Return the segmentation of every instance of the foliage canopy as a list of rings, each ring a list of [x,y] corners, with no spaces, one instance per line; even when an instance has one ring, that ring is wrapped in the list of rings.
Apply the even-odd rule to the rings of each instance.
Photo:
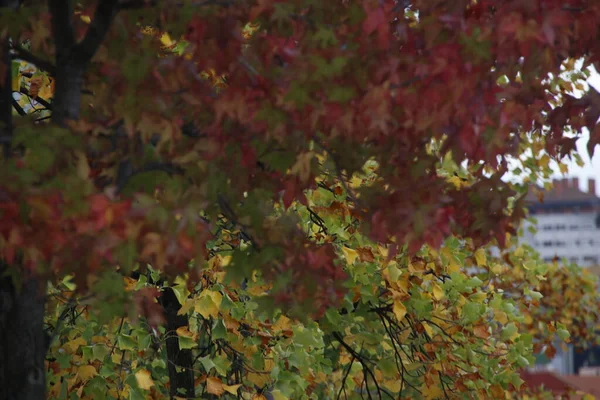
[[[50,398],[194,398],[297,399],[412,398],[503,398],[522,388],[517,369],[529,366],[541,351],[552,358],[556,339],[569,340],[570,330],[582,344],[592,341],[598,320],[596,280],[576,267],[545,263],[517,238],[528,184],[550,176],[549,162],[571,155],[582,128],[590,130],[590,153],[600,141],[600,96],[584,82],[600,58],[600,2],[580,0],[490,0],[188,1],[116,0],[92,1],[50,0],[46,3],[27,1],[0,12],[0,33],[6,61],[0,68],[6,92],[2,136],[5,150],[0,167],[0,252],[16,282],[32,277],[49,282],[46,320],[52,335],[47,364]],[[525,185],[503,180],[516,159]],[[559,287],[569,287],[565,308]]]

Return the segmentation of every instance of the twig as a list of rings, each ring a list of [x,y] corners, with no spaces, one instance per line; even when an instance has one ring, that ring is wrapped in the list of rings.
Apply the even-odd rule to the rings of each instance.
[[[21,85],[19,92],[19,93],[23,94],[27,96],[31,99],[33,99],[44,107],[49,110],[52,110],[52,105],[46,100],[42,98],[38,97],[34,98],[30,95],[29,91],[26,87],[22,86]]]
[[[313,141],[320,147],[330,155],[334,164],[336,171],[337,176],[346,192],[354,204],[355,204],[360,208],[362,208],[358,200],[351,189],[349,187],[343,177],[340,165],[338,160],[331,150],[328,149],[320,140],[313,136]]]
[[[392,399],[394,399],[394,396],[384,388],[380,387],[372,370],[367,364],[366,360],[348,344],[344,340],[339,332],[333,332],[333,337],[353,356],[360,362],[363,368],[363,372],[365,372],[370,376],[374,384],[381,399],[382,397],[382,393],[384,393]],[[366,389],[370,399],[371,397],[367,382]],[[365,377],[366,380],[366,374]]]
[[[342,392],[342,390],[345,394],[345,396],[347,400],[347,395],[345,389],[345,383],[349,374],[351,370],[351,368],[355,360],[356,359],[354,355],[353,355],[347,370],[346,371],[342,380],[342,381],[339,393],[338,392],[337,400],[340,400]]]

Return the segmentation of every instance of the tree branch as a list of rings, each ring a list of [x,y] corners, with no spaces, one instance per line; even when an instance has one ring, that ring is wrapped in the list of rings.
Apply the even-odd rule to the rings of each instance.
[[[17,112],[20,116],[25,116],[26,114],[26,113],[23,109],[13,97],[12,101],[12,105]]]
[[[118,0],[100,0],[95,12],[94,17],[83,40],[75,46],[76,56],[83,64],[89,62],[96,52],[104,39],[111,25],[114,18],[120,9]]]
[[[30,94],[27,88],[23,86],[22,85],[19,91],[20,93],[26,95],[34,100],[49,110],[52,110],[52,105],[46,100],[40,97],[33,98]]]
[[[56,69],[53,63],[49,61],[43,59],[31,53],[19,45],[13,46],[13,49],[15,56],[14,58],[22,60],[28,62],[45,71],[52,75],[56,74]]]
[[[7,159],[10,155],[10,140],[12,137],[12,108],[11,104],[13,99],[12,94],[12,74],[11,69],[12,63],[9,48],[9,39],[5,38],[4,43],[0,43],[0,63],[5,64],[5,75],[0,77],[0,136],[8,139],[4,145],[4,155]]]
[[[71,0],[48,0],[48,6],[52,16],[52,32],[56,47],[57,59],[59,54],[62,55],[68,55],[75,44],[75,35],[72,20],[73,10]]]

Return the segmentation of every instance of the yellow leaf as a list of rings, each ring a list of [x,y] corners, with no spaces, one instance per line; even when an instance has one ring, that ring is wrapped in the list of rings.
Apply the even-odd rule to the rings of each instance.
[[[232,257],[231,255],[226,255],[228,256],[223,256],[221,260],[221,266],[224,267],[228,266],[231,261]]]
[[[170,47],[175,43],[170,37],[168,33],[164,33],[161,37],[160,40],[162,44],[166,47]]]
[[[568,172],[568,165],[561,163],[559,165],[559,169],[562,174],[567,174]]]
[[[52,98],[54,94],[53,87],[53,85],[49,84],[45,84],[39,89],[38,96],[43,99],[48,100]]]
[[[177,336],[178,335],[179,336],[191,338],[195,340],[197,336],[197,334],[190,331],[188,326],[183,326],[176,329]]]
[[[291,330],[291,320],[284,315],[281,315],[277,321],[272,327],[273,331],[275,332],[279,332],[285,330]]]
[[[181,315],[185,314],[191,309],[194,307],[195,303],[193,299],[187,299],[178,312],[177,315]]]
[[[274,400],[289,400],[289,398],[283,395],[280,390],[276,389],[272,391],[271,394],[272,395]]]
[[[92,378],[97,375],[97,372],[94,366],[90,365],[85,365],[78,368],[77,374],[81,380],[82,381],[86,381]]]
[[[428,323],[424,322],[422,324],[425,330],[429,336],[429,337],[433,337],[434,335],[433,329]]]
[[[346,260],[347,264],[352,265],[359,255],[357,251],[346,247],[342,247],[342,251]]]
[[[469,297],[469,301],[470,300],[477,303],[483,303],[483,302],[487,297],[487,293],[477,292],[473,294],[472,293]]]
[[[253,286],[247,289],[248,293],[254,296],[262,296],[266,295],[268,290],[270,289],[270,285],[261,285],[257,286]]]
[[[80,347],[86,345],[87,343],[83,338],[79,337],[77,338],[72,340],[64,344],[63,346],[67,351],[69,353],[76,353],[79,348]]]
[[[150,390],[150,388],[155,385],[154,384],[152,380],[150,371],[149,371],[145,369],[141,369],[135,373],[135,376],[139,387],[144,390]]]
[[[547,154],[544,154],[539,160],[539,164],[542,168],[546,168],[549,166],[550,158]]]
[[[513,253],[515,257],[522,257],[524,254],[524,250],[522,246],[519,246]]]
[[[462,179],[455,175],[448,179],[448,182],[452,183],[455,187],[456,189],[460,189],[463,186],[467,186],[467,182],[462,180]]]
[[[399,302],[401,301],[395,300],[393,306],[393,312],[399,322],[401,322],[405,316],[407,312],[407,310],[403,303]]]
[[[496,275],[500,275],[504,270],[504,266],[500,264],[495,264],[492,268],[492,272]]]
[[[355,175],[353,175],[349,183],[349,186],[354,189],[355,189],[361,186],[363,182],[363,180]]]
[[[128,385],[124,385],[123,389],[120,390],[114,387],[110,388],[108,391],[108,395],[112,398],[116,399],[120,398],[124,399],[129,398],[130,386]]]
[[[444,392],[442,390],[437,384],[427,385],[427,383],[423,389],[422,387],[422,394],[424,399],[432,399],[430,400],[436,399],[445,398]]]
[[[223,384],[223,389],[227,392],[234,395],[238,395],[237,394],[239,387],[241,387],[241,384],[231,385],[227,385]]]
[[[270,382],[270,374],[261,373],[249,372],[247,376],[248,381],[257,386],[258,387],[262,387],[266,385],[266,384]]]
[[[222,300],[222,294],[219,292],[206,289],[195,299],[195,305],[194,310],[205,318],[211,316],[214,318],[218,317],[219,310]]]
[[[208,377],[207,379],[206,386],[207,392],[214,395],[221,396],[225,391],[222,383],[220,379],[216,377]]]
[[[12,85],[12,89],[13,91],[18,92],[20,89],[20,85],[22,76],[20,72],[15,76],[13,76]]]
[[[260,394],[257,393],[252,396],[251,400],[267,400],[267,399],[264,395]]]
[[[482,248],[478,248],[480,249],[477,249],[474,255],[476,262],[478,266],[485,266],[487,261],[486,256],[485,250]]]
[[[135,288],[137,284],[137,281],[129,277],[123,277],[124,281],[125,291],[133,291]]]
[[[432,286],[432,292],[435,299],[439,301],[439,300],[443,299],[445,295],[443,290],[437,283],[433,283]]]
[[[508,318],[506,313],[502,311],[494,311],[494,316],[495,320],[499,322],[503,325],[504,325],[508,322]]]

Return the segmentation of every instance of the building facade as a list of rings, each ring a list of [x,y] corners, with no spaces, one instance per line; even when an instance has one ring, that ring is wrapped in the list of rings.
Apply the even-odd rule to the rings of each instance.
[[[530,192],[527,202],[530,213],[537,221],[535,234],[526,227],[523,240],[539,252],[544,261],[550,262],[556,257],[587,267],[600,264],[600,199],[596,194],[596,185],[593,179],[588,180],[588,192],[580,191],[578,178],[568,180],[560,180],[554,181],[553,190],[543,192],[543,202]]]

